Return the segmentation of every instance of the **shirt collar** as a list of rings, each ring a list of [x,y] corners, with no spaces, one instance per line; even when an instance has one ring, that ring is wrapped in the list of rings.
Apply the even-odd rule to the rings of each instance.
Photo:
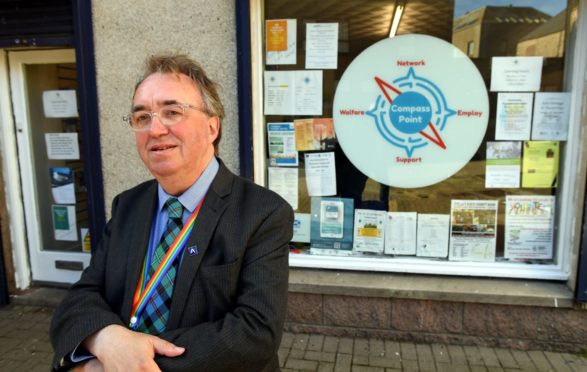
[[[177,198],[186,210],[192,213],[205,195],[219,170],[219,163],[214,155],[200,176],[186,191]],[[158,193],[159,213],[168,199],[175,196],[169,194],[164,191],[160,184],[158,186]]]

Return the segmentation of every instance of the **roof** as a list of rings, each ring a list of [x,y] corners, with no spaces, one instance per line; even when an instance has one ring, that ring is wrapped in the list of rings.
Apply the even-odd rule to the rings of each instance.
[[[539,38],[548,35],[563,31],[565,29],[566,19],[566,10],[563,10],[552,18],[547,22],[532,31],[519,40],[522,41]]]
[[[500,23],[523,24],[542,24],[547,22],[551,17],[551,16],[532,7],[522,7],[506,6],[502,7],[492,6],[484,6],[467,13],[454,21],[453,32],[475,24],[486,23]]]

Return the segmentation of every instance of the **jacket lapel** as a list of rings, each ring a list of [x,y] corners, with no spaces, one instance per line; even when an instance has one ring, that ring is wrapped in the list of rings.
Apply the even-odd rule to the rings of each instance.
[[[216,229],[219,219],[227,206],[227,202],[224,198],[229,194],[234,176],[233,176],[219,159],[220,167],[218,173],[215,178],[206,195],[199,214],[184,250],[179,272],[175,282],[173,295],[167,327],[169,329],[177,328],[183,313],[194,280],[202,260],[206,252],[209,247],[210,241]]]
[[[134,295],[146,254],[150,238],[151,227],[158,203],[157,194],[157,183],[153,182],[148,188],[134,203],[133,215],[128,219],[137,223],[129,230],[136,233],[128,232],[133,240],[128,242],[128,257],[126,265],[126,269],[128,274],[126,277],[124,302],[121,309],[123,321],[128,322],[130,317]],[[149,217],[145,221],[145,215]]]

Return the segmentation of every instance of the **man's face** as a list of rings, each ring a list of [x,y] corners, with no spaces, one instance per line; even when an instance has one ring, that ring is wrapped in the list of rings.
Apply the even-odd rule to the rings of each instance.
[[[197,179],[214,153],[213,143],[219,132],[219,118],[211,117],[200,111],[188,108],[185,112],[185,119],[177,124],[168,127],[161,124],[158,116],[153,117],[150,129],[143,132],[136,132],[136,141],[137,149],[141,158],[154,177],[161,183],[168,179],[180,186],[187,188]],[[204,108],[199,90],[195,83],[187,76],[168,73],[155,73],[147,77],[138,87],[133,98],[133,111],[144,110],[157,113],[161,107],[174,103],[186,103],[199,108]]]

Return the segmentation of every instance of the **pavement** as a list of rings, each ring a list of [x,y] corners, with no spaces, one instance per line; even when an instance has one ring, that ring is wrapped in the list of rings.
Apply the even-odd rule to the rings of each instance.
[[[538,350],[526,351],[497,348],[443,344],[425,344],[366,338],[350,338],[327,336],[316,334],[300,334],[285,332],[279,351],[280,364],[283,372],[308,371],[386,372],[395,371],[533,371],[587,371],[587,358],[579,355]],[[63,289],[40,288],[11,298],[11,303],[0,308],[0,372],[49,371],[52,357],[52,350],[47,332],[55,305],[62,299]]]

